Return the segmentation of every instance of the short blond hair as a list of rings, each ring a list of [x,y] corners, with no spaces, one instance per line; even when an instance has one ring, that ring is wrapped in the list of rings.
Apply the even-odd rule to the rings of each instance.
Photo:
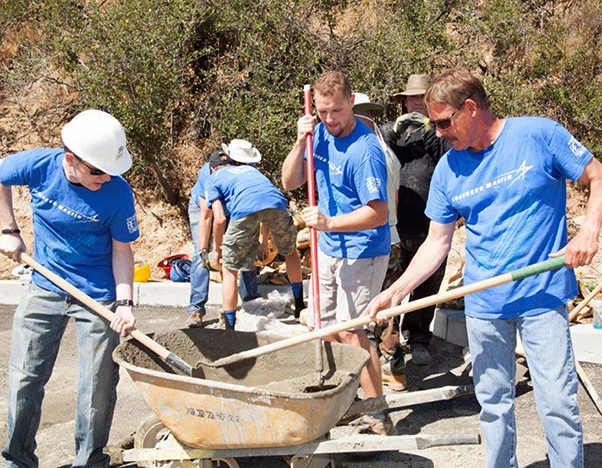
[[[475,101],[478,107],[482,109],[489,109],[489,103],[487,95],[482,82],[468,71],[462,68],[456,68],[447,70],[440,74],[430,85],[427,90],[424,98],[427,105],[431,103],[441,103],[446,104],[457,109],[463,104],[466,99],[470,98]]]
[[[319,77],[314,84],[314,92],[323,96],[331,96],[340,90],[344,96],[349,98],[352,96],[351,85],[346,75],[338,71],[328,71]]]

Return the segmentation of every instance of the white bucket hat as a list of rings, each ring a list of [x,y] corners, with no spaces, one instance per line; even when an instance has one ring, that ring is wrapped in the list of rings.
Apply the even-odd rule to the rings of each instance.
[[[247,164],[261,162],[262,157],[259,151],[248,141],[240,139],[233,139],[228,146],[222,142],[222,149],[232,160]]]
[[[354,113],[362,111],[368,111],[372,112],[375,117],[380,115],[384,112],[385,108],[382,104],[375,103],[371,102],[369,97],[366,94],[354,92],[355,99],[353,109]]]
[[[126,139],[125,132],[119,121],[108,113],[98,110],[91,109],[79,113],[63,127],[61,134],[64,145],[78,157],[106,173],[113,176],[120,175],[132,167],[132,159],[126,147]]]

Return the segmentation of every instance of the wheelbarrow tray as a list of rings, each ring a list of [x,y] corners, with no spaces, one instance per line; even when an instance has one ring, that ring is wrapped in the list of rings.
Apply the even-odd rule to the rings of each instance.
[[[325,435],[343,416],[354,400],[359,384],[359,376],[369,356],[365,350],[337,343],[308,342],[295,347],[221,368],[215,368],[198,363],[201,378],[192,378],[181,374],[148,349],[133,339],[119,344],[113,355],[114,360],[126,370],[155,414],[178,439],[191,447],[207,449],[278,447],[308,443]],[[267,334],[195,328],[155,334],[155,340],[193,365],[199,360],[214,361],[225,356],[274,342],[282,338]],[[325,382],[320,388],[317,367],[319,349],[323,357]]]

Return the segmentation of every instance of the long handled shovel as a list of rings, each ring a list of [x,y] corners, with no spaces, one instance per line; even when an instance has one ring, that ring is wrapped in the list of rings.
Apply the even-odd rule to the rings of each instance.
[[[312,287],[314,330],[321,330],[321,314],[320,301],[319,280],[317,232],[315,228],[310,227],[310,247],[311,265]],[[316,207],[315,184],[315,179],[313,153],[313,135],[309,132],[306,136],[306,167],[308,194],[308,203],[310,207]],[[324,366],[321,343],[318,343],[317,349],[317,363],[319,378],[319,386],[323,384],[323,376]],[[311,102],[311,94],[310,85],[304,85],[304,113],[307,115],[312,113]]]
[[[20,260],[27,264],[39,273],[102,317],[111,322],[115,315],[114,313],[68,282],[39,263],[27,254],[20,251]],[[155,341],[137,329],[133,329],[130,333],[131,336],[158,355],[162,359],[166,362],[189,376],[193,376],[193,368],[182,359],[172,353]]]
[[[442,293],[434,295],[410,302],[406,304],[383,310],[378,313],[377,318],[383,319],[407,313],[473,293],[511,282],[520,280],[531,276],[563,267],[565,263],[565,256],[560,256],[555,258],[528,266],[508,273]],[[360,316],[358,318],[301,335],[235,354],[218,360],[212,363],[201,363],[213,367],[221,367],[281,350],[343,331],[357,328],[368,324],[375,319],[368,316]]]

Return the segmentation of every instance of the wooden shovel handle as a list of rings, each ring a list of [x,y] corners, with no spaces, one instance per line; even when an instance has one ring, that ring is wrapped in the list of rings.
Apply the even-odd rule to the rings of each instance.
[[[401,305],[380,311],[377,315],[377,319],[384,319],[422,309],[443,302],[455,299],[469,294],[545,272],[563,267],[565,263],[565,256],[561,256],[535,264],[485,280],[442,293],[437,294]],[[334,334],[339,332],[359,328],[375,320],[371,317],[363,315],[355,319],[293,337],[229,356],[207,364],[213,367],[219,367],[270,353]]]
[[[110,322],[114,319],[115,315],[112,311],[95,300],[35,260],[25,252],[20,252],[20,260],[30,266],[39,273],[102,317]],[[154,352],[167,362],[173,365],[184,372],[188,375],[192,375],[192,371],[191,367],[168,350],[142,332],[134,328],[130,331],[130,335],[145,346]]]

